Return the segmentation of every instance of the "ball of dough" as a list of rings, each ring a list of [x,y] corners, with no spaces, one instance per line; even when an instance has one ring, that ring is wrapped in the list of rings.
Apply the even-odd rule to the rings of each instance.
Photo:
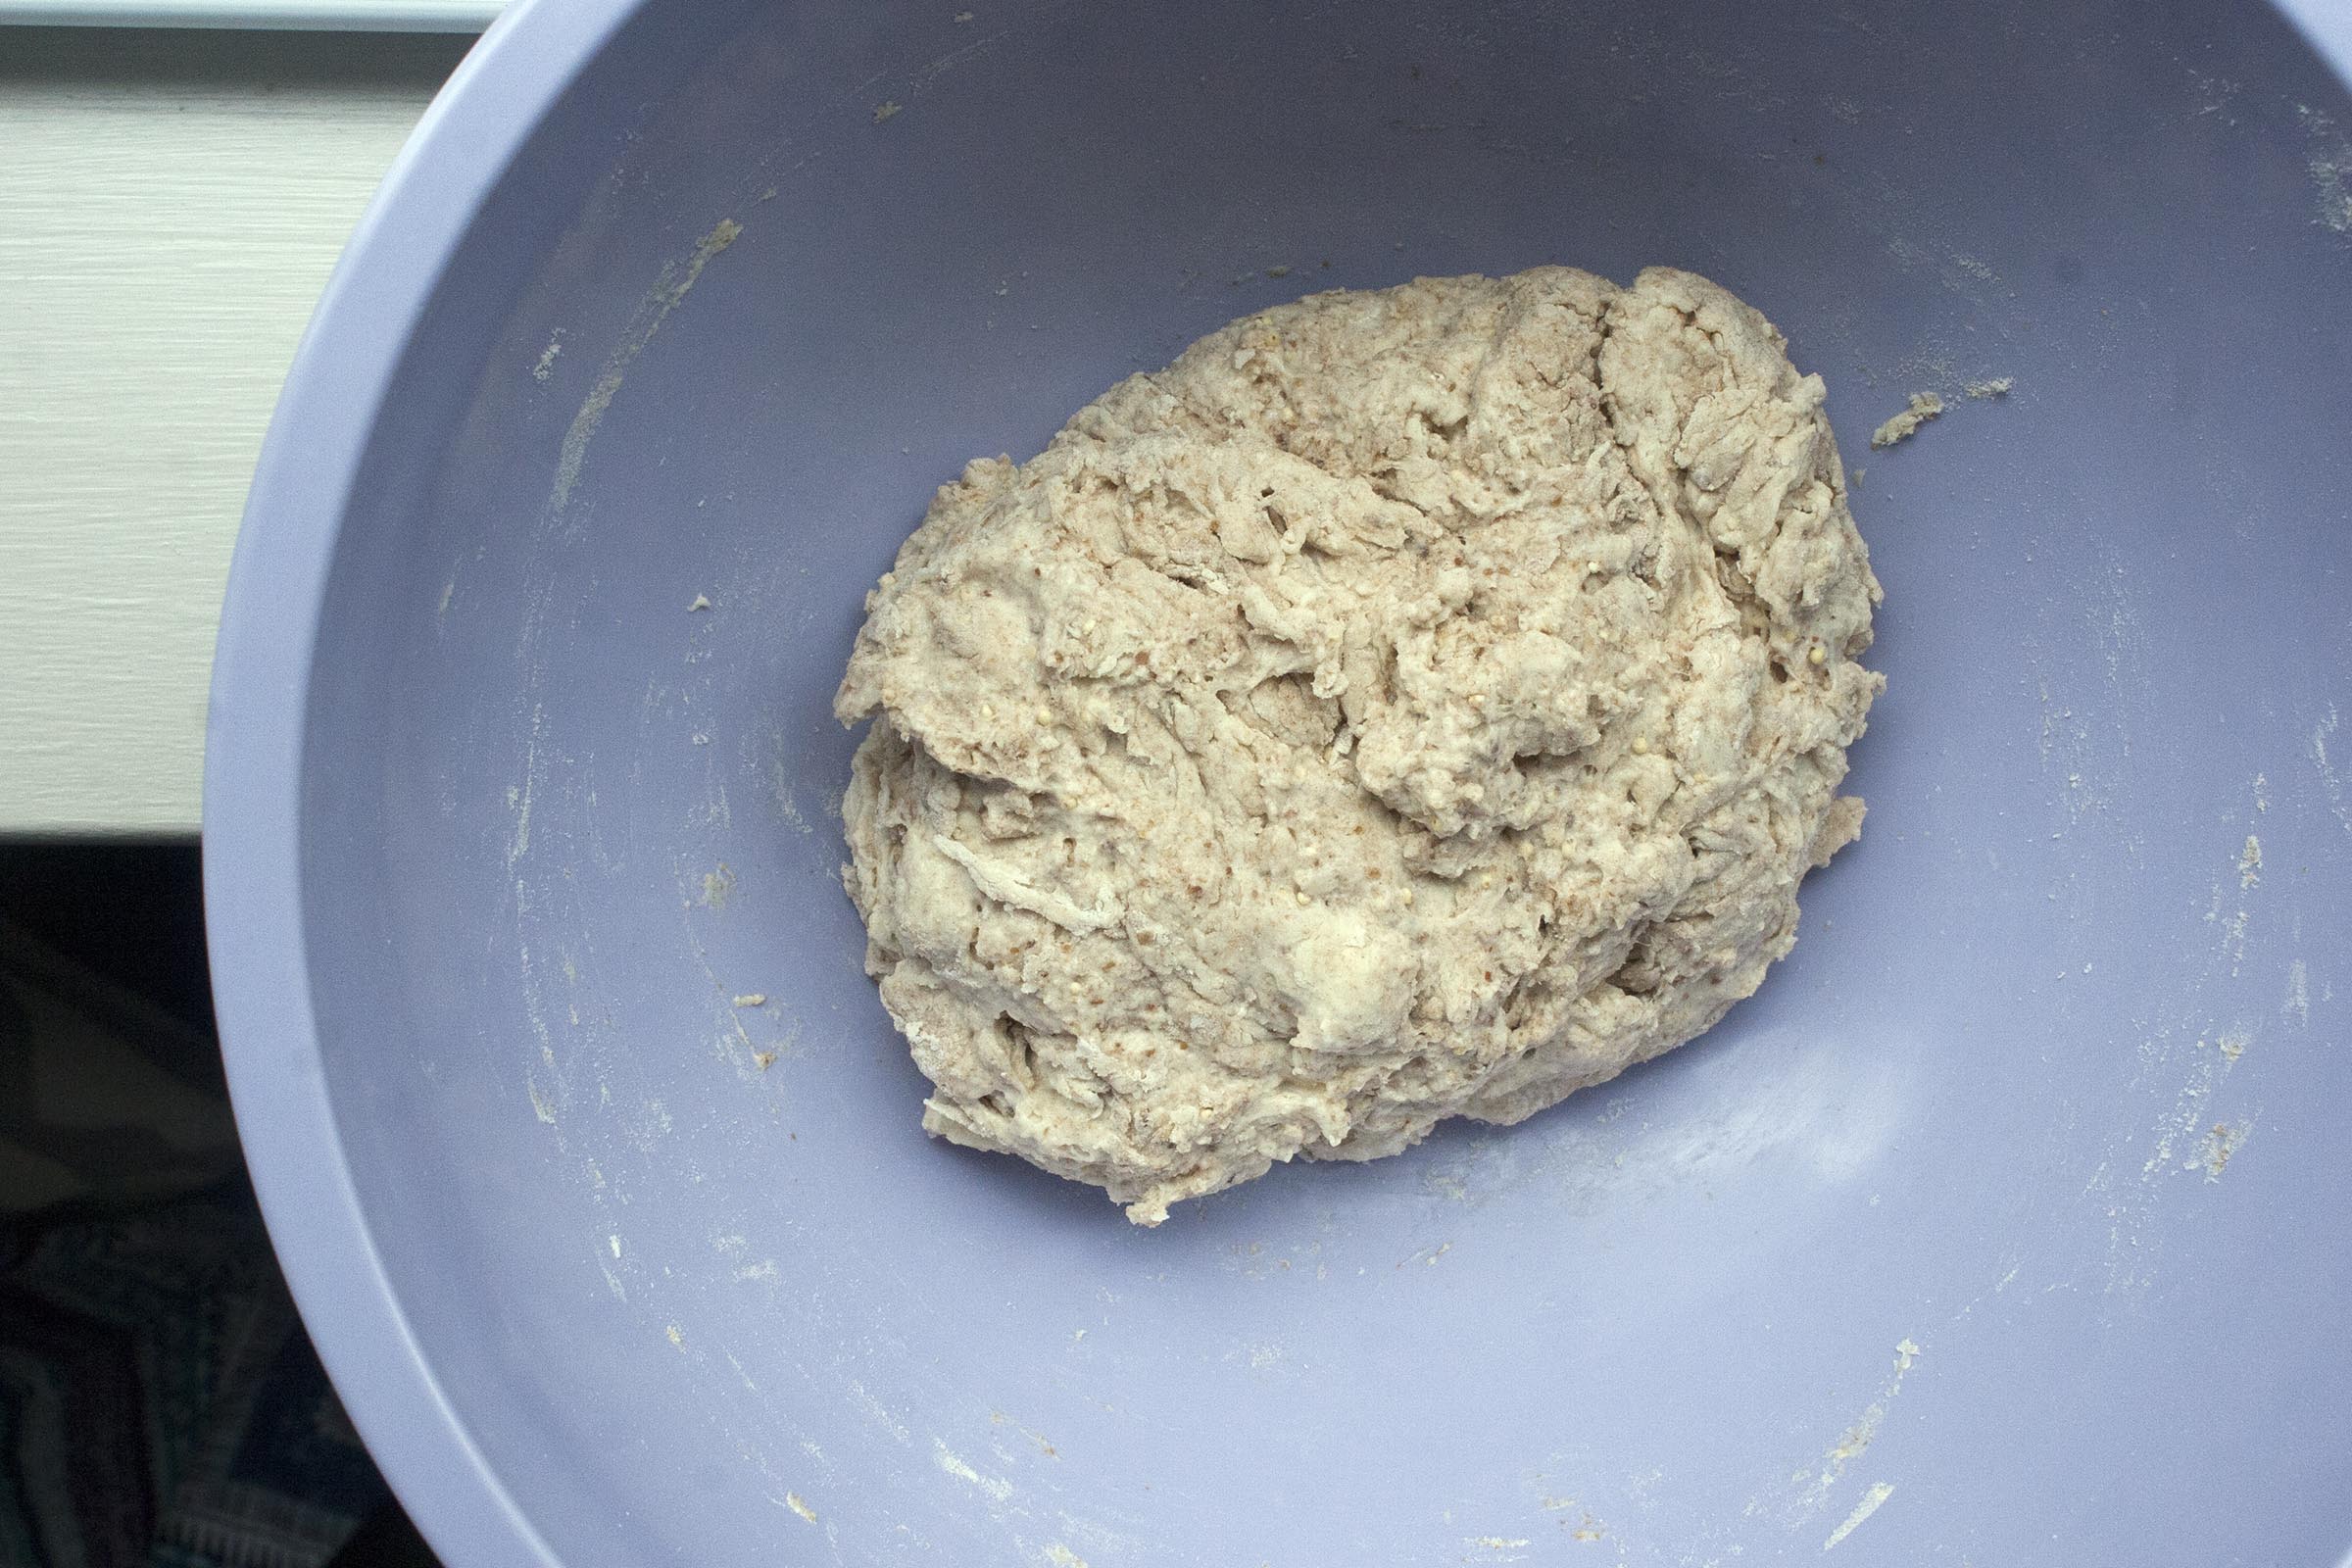
[[[1139,1224],[1297,1156],[1360,1159],[1401,1152],[1453,1114],[1509,1124],[1707,1030],[1794,942],[1799,878],[1858,832],[1862,803],[1835,794],[1882,678],[1858,665],[1880,591],[1851,519],[1819,377],[1797,374],[1766,318],[1703,277],[1651,269],[1629,289],[1570,269],[1314,296],[1239,319],[1085,408],[1028,464],[982,459],[944,488],[874,592],[835,707],[845,723],[873,715],[845,802],[849,891],[867,924],[869,971],[934,1090],[923,1110],[929,1132],[1105,1188]]]

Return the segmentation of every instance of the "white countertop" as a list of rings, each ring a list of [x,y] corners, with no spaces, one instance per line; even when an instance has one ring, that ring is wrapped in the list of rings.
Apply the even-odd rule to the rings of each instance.
[[[0,28],[0,834],[193,834],[198,826],[207,686],[216,618],[248,479],[276,392],[314,302],[364,204],[466,41],[461,38]]]

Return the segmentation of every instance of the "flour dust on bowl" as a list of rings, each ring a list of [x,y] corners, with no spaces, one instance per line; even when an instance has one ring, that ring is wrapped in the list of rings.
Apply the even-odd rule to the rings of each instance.
[[[440,101],[357,238],[294,372],[253,492],[219,650],[206,824],[218,984],[240,1123],[286,1270],[355,1420],[449,1562],[919,1562],[1061,1565],[1569,1561],[2334,1561],[2352,1542],[2352,1356],[2339,1342],[2352,1244],[2322,1210],[2352,1092],[2352,99],[2287,22],[2257,6],[1898,5],[1867,13],[1700,5],[1662,20],[1591,5],[819,8],[587,0],[516,7]],[[1564,264],[1626,282],[1653,263],[1705,273],[1769,315],[1826,388],[1885,602],[1869,662],[1889,679],[1852,759],[1869,833],[1806,884],[1799,945],[1706,1039],[1505,1131],[1460,1123],[1372,1165],[1291,1165],[1138,1230],[1094,1191],[923,1137],[922,1082],[863,974],[837,813],[855,741],[829,711],[864,596],[938,487],[976,456],[1034,454],[1071,410],[1237,316],[1316,290]],[[1944,411],[1886,451],[1864,437],[1925,392]]]

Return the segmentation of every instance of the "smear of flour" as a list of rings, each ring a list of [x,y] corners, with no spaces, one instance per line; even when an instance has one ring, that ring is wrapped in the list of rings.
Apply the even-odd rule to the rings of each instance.
[[[1015,1421],[1001,1411],[992,1411],[990,1417],[992,1425],[1009,1427],[1031,1443],[1044,1457],[1055,1458],[1059,1456],[1057,1446],[1041,1434]],[[1010,1458],[1003,1448],[999,1446],[998,1451],[1001,1457]]]
[[[1011,1494],[1010,1484],[1002,1479],[983,1475],[948,1447],[943,1441],[934,1439],[934,1460],[943,1472],[979,1490],[1000,1502],[1008,1499]]]
[[[808,836],[815,830],[798,799],[795,787],[796,758],[794,749],[782,733],[773,733],[768,738],[768,762],[767,771],[768,793],[782,821],[794,832]]]
[[[2185,1175],[2217,1181],[2255,1129],[2258,1110],[2225,1088],[2234,1069],[2257,1042],[2255,1019],[2244,1013],[2216,1017],[2200,994],[2241,973],[2249,959],[2249,934],[2272,893],[2265,885],[2278,870],[2254,828],[2270,810],[2270,781],[2261,773],[2254,775],[2236,849],[2216,844],[2218,864],[2204,920],[2218,937],[2213,954],[2184,972],[2183,1012],[2145,1035],[2129,1093],[2154,1100],[2152,1119],[2120,1132],[2082,1191],[2107,1221],[2106,1291],[2113,1296],[2146,1289],[2153,1280],[2165,1247],[2167,1228],[2157,1223],[2158,1205]],[[2285,1015],[2293,1019],[2298,958],[2287,969]],[[2311,755],[2325,767],[2325,735],[2315,731]]]
[[[2192,1170],[2202,1168],[2208,1182],[2218,1182],[2230,1159],[2244,1144],[2253,1130],[2251,1118],[2237,1123],[2216,1122],[2205,1134],[2191,1159],[2183,1168]]]
[[[2216,1103],[2230,1075],[2255,1042],[2253,1031],[2242,1024],[2217,1032],[2197,1034],[2170,1103],[2147,1132],[2148,1152],[2140,1162],[2135,1182],[2118,1181],[2128,1145],[2116,1150],[2093,1176],[2084,1195],[2103,1200],[2109,1227],[2106,1291],[2120,1293],[2147,1287],[2159,1258],[2163,1231],[2153,1223],[2157,1202],[2166,1185],[2187,1171],[2217,1176],[2252,1126],[2251,1116],[2230,1123],[2215,1117]],[[2135,1089],[2162,1075],[2180,1072],[2180,1048],[2161,1035],[2140,1047],[2141,1069],[2134,1081]],[[2224,1138],[2227,1148],[2218,1160],[2211,1158],[2214,1130],[2226,1126],[2241,1129]]]
[[[1926,1353],[1915,1340],[1907,1336],[1894,1347],[1891,1374],[1866,1408],[1849,1424],[1837,1443],[1824,1452],[1815,1473],[1800,1473],[1796,1479],[1806,1484],[1795,1499],[1796,1517],[1791,1526],[1820,1510],[1852,1462],[1862,1456],[1877,1440],[1888,1411],[1915,1364]]]
[[[2142,1176],[2154,1180],[2174,1168],[2179,1149],[2203,1124],[2206,1110],[2220,1085],[2253,1041],[2250,1033],[2242,1029],[2224,1032],[2210,1042],[2201,1037],[2196,1044],[2196,1065],[2179,1091],[2173,1109],[2157,1126],[2152,1152],[2142,1165]]]
[[[574,489],[599,425],[621,387],[626,372],[669,316],[683,301],[711,260],[741,236],[742,225],[726,218],[705,234],[685,261],[665,264],[604,365],[596,383],[578,409],[563,441],[547,510],[561,514]]]
[[[1838,1545],[1877,1511],[1894,1493],[1895,1487],[1893,1483],[1880,1482],[1871,1487],[1846,1520],[1834,1531],[1824,1544],[1823,1550],[1827,1551]]]
[[[515,813],[515,824],[507,855],[507,864],[511,870],[528,853],[531,841],[532,809],[539,771],[540,746],[546,730],[545,706],[534,704],[526,744],[522,783],[508,790],[509,806]]]
[[[565,1088],[549,1050],[551,1000],[528,956],[533,927],[559,917],[559,909],[540,906],[569,901],[573,893],[562,882],[540,884],[527,874],[539,824],[533,812],[544,801],[585,808],[593,846],[595,790],[570,778],[550,778],[549,767],[563,751],[551,738],[544,705],[538,700],[548,680],[542,651],[553,603],[552,589],[542,567],[535,567],[523,590],[519,653],[524,674],[520,704],[529,706],[519,781],[506,793],[514,820],[506,859],[514,880],[514,912],[527,1014],[553,1077],[551,1095],[532,1088],[533,1112],[552,1128],[557,1109],[565,1103]],[[562,521],[599,426],[634,362],[696,284],[709,263],[743,233],[741,225],[729,218],[715,224],[684,259],[665,263],[604,362],[600,374],[567,427],[538,526],[550,532]],[[552,337],[533,369],[534,379],[548,380],[568,338],[561,330]],[[667,1132],[667,1117],[656,1107],[661,1124],[646,1118],[623,1134],[649,1150],[658,1132]],[[577,977],[567,956],[564,976],[575,992],[563,1011],[576,1028],[583,1024]],[[705,904],[722,902],[732,876],[721,868],[724,885],[704,885]],[[723,821],[728,813],[722,790],[712,800],[713,819]],[[616,1295],[623,1287],[607,1271]],[[561,1128],[553,1136],[564,1147]]]
[[[2331,702],[2321,719],[2314,726],[2308,746],[2308,754],[2318,772],[2322,786],[2333,812],[2348,833],[2352,833],[2352,801],[2348,801],[2345,784],[2331,759],[2329,744],[2340,726],[2336,707]]]
[[[2316,195],[2316,222],[2337,234],[2352,234],[2352,142],[2339,131],[2331,116],[2306,105],[2297,105],[2298,118],[2307,135],[2309,150],[2307,168]]]
[[[856,1404],[869,1421],[902,1445],[911,1443],[910,1434],[886,1406],[859,1382],[853,1381],[847,1385],[846,1392],[852,1403]]]
[[[2211,76],[2192,69],[2187,72],[2199,103],[2191,118],[2216,118],[2226,126],[2234,127],[2238,122],[2238,118],[2231,110],[2231,106],[2243,89],[2243,82],[2234,78]]]

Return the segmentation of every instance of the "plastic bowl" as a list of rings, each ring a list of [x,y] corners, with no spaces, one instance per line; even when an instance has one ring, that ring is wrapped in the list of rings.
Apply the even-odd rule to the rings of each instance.
[[[495,28],[424,123],[341,269],[292,377],[254,489],[220,645],[206,825],[220,1001],[240,1120],[275,1239],[337,1386],[406,1501],[450,1562],[1336,1565],[1485,1562],[2325,1563],[2352,1542],[2352,1243],[2338,1211],[2352,1087],[2352,102],[2285,22],[2251,5],[1444,6],[982,0],[868,5],[526,3]],[[1828,384],[1886,601],[1874,659],[1891,682],[1854,758],[1870,832],[1808,887],[1797,952],[1707,1040],[1508,1132],[1462,1125],[1374,1166],[1296,1166],[1138,1232],[1095,1192],[924,1140],[918,1080],[862,973],[834,813],[852,742],[826,710],[867,587],[941,483],[974,454],[1031,454],[1088,397],[1242,312],[1308,289],[1544,264],[1697,269],[1765,309]],[[1953,411],[1890,453],[1862,438],[1921,388]]]

